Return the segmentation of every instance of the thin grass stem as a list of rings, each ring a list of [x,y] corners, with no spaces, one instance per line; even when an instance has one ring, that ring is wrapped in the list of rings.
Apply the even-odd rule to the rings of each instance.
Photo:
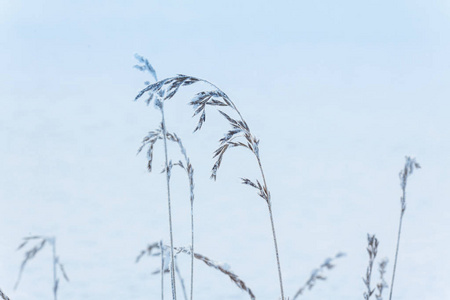
[[[402,190],[401,205],[401,209],[399,221],[396,250],[393,268],[393,271],[391,283],[389,299],[390,300],[392,299],[393,290],[395,277],[397,264],[399,250],[399,246],[401,237],[402,229],[402,222],[405,210],[406,210],[406,189],[408,177],[413,173],[414,169],[418,169],[421,168],[414,158],[406,156],[406,160],[404,168],[400,172],[399,176],[400,178],[400,183]]]
[[[190,300],[193,300],[193,287],[194,269],[194,226],[193,207],[193,202],[191,202],[191,248],[191,273],[190,292]]]
[[[211,86],[216,90],[208,90],[197,93],[190,103],[193,107],[195,111],[193,116],[200,115],[199,121],[194,131],[195,132],[201,128],[206,119],[206,106],[226,107],[231,108],[240,117],[235,120],[219,109],[218,110],[228,121],[231,125],[232,129],[226,133],[225,137],[221,139],[219,148],[215,151],[214,156],[218,158],[212,169],[211,178],[216,179],[217,171],[219,169],[223,156],[227,149],[235,147],[245,147],[252,151],[257,158],[264,184],[262,186],[257,180],[257,184],[243,178],[243,183],[250,185],[259,190],[258,195],[268,202],[270,219],[277,263],[279,281],[280,285],[281,299],[285,300],[283,287],[281,267],[276,235],[269,190],[267,186],[264,174],[259,157],[259,141],[251,132],[240,112],[230,98],[221,90],[217,86],[206,80],[180,74],[174,77],[164,79],[149,85],[138,93],[134,100],[141,98],[147,92],[151,95],[146,101],[148,105],[156,95],[157,106],[163,107],[160,103],[170,99],[175,95],[181,86],[188,86],[197,82],[202,82]],[[243,141],[234,141],[236,137],[243,138]],[[162,98],[160,102],[158,98]]]
[[[269,195],[269,200],[267,201],[271,225],[272,232],[275,251],[277,263],[279,281],[282,300],[284,300],[284,293],[282,277],[281,267],[278,248],[276,235],[275,226],[273,219],[273,216],[271,203],[270,194]],[[256,156],[263,181],[265,187],[266,186],[267,188],[267,185],[264,173],[260,159],[258,156]]]
[[[185,300],[188,300],[187,294],[184,282],[184,280],[178,267],[178,264],[176,258],[175,259],[175,270],[179,278],[180,283],[182,288],[183,294]]]
[[[393,268],[393,273],[391,281],[391,286],[389,299],[392,300],[393,286],[395,278],[396,269],[398,256],[400,240],[401,238],[402,220],[403,219],[404,211],[401,211],[400,217],[399,219],[399,223],[397,239],[396,250]]]
[[[161,104],[160,110],[162,115],[162,121],[163,139],[164,143],[165,161],[166,172],[167,192],[168,206],[169,224],[170,240],[171,254],[170,269],[171,275],[172,295],[172,299],[176,300],[176,283],[175,279],[174,258],[173,234],[172,221],[171,203],[170,192],[170,174],[168,158],[167,141],[166,132],[166,128],[164,114],[163,102],[160,102]]]

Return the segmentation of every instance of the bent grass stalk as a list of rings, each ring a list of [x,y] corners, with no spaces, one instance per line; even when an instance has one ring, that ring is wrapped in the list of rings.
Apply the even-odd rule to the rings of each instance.
[[[58,267],[64,278],[68,283],[69,279],[66,273],[63,265],[60,261],[56,253],[56,237],[31,236],[23,238],[24,241],[20,244],[17,250],[19,250],[26,246],[30,241],[35,240],[37,242],[35,245],[25,252],[25,257],[22,263],[19,271],[19,275],[15,285],[14,289],[16,289],[21,279],[22,274],[27,263],[29,261],[35,257],[37,253],[43,249],[47,243],[52,246],[52,251],[53,259],[52,257],[53,275],[53,290],[54,300],[57,300],[57,295],[59,284]]]
[[[233,111],[238,115],[237,120],[231,117],[220,109],[217,109],[221,115],[226,118],[231,126],[231,128],[219,142],[219,147],[214,153],[214,158],[217,158],[215,163],[212,169],[211,178],[216,180],[217,172],[222,162],[223,156],[228,149],[235,147],[243,147],[248,149],[255,155],[262,179],[262,184],[256,179],[256,183],[246,178],[242,178],[242,182],[255,188],[259,191],[258,195],[266,201],[268,207],[273,239],[277,264],[281,296],[281,299],[285,300],[279,253],[273,216],[270,192],[268,188],[259,153],[259,140],[252,134],[248,125],[235,105],[227,95],[215,85],[208,81],[190,76],[182,75],[178,75],[174,77],[164,79],[149,85],[136,96],[135,100],[140,98],[146,93],[150,94],[147,103],[154,98],[160,98],[164,101],[171,99],[182,86],[188,86],[198,82],[202,82],[207,84],[214,89],[197,93],[190,102],[194,109],[194,116],[200,115],[199,120],[194,132],[200,130],[206,119],[206,106],[225,107]]]
[[[147,253],[150,256],[161,256],[161,263],[160,268],[151,273],[153,275],[160,274],[161,278],[161,298],[164,299],[164,273],[170,273],[170,269],[168,264],[166,262],[166,255],[169,262],[170,251],[166,250],[167,246],[163,246],[162,239],[160,242],[151,244],[144,250],[142,250],[136,259],[136,263],[140,262],[141,258]],[[185,300],[188,300],[184,280],[178,267],[177,258],[175,253],[174,261],[175,271],[180,281],[184,297]],[[153,249],[161,250],[157,253],[153,253]]]
[[[2,290],[0,288],[0,297],[5,300],[10,300],[10,298],[4,294]]]
[[[312,271],[310,278],[306,281],[306,282],[296,293],[293,298],[293,300],[294,300],[304,293],[305,289],[311,290],[315,285],[318,280],[325,280],[328,278],[324,275],[324,271],[333,269],[335,266],[333,263],[335,260],[344,256],[345,256],[345,253],[340,252],[335,255],[335,256],[331,258],[327,258],[320,266],[320,267]]]
[[[392,298],[396,269],[400,242],[402,226],[402,222],[405,210],[406,210],[406,190],[407,180],[409,176],[413,173],[414,169],[418,169],[422,167],[416,162],[415,158],[411,158],[410,156],[405,156],[406,161],[403,168],[399,174],[400,179],[400,183],[402,190],[402,195],[400,199],[401,205],[401,209],[399,223],[397,241],[393,270],[390,292],[389,300],[393,299]]]
[[[217,262],[201,254],[197,253],[193,253],[190,249],[183,247],[174,247],[176,257],[179,253],[183,253],[189,255],[194,255],[195,259],[202,261],[207,265],[219,271],[227,276],[242,290],[248,293],[248,294],[252,300],[256,299],[252,291],[244,281],[239,278],[236,274],[232,272],[227,264]],[[156,256],[161,255],[162,251],[154,252],[154,250],[159,250],[161,246],[158,242],[151,244],[145,249],[141,251],[136,260],[137,263],[145,254],[152,256]],[[169,246],[162,246],[163,251],[170,251]],[[160,270],[158,270],[153,273],[156,274],[160,272]],[[164,270],[167,271],[167,269]]]

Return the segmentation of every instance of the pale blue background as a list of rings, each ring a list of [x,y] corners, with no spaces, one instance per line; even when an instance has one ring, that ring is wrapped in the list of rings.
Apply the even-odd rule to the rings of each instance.
[[[398,222],[400,189],[398,175],[407,154],[415,155],[424,168],[410,178],[394,299],[449,299],[450,177],[449,106],[450,86],[450,1],[36,1],[0,0],[0,287],[13,299],[51,299],[51,267],[49,248],[27,266],[19,290],[12,290],[23,254],[14,252],[22,237],[31,234],[56,235],[60,254],[72,282],[60,284],[60,299],[159,299],[159,280],[149,274],[159,263],[150,258],[135,266],[134,257],[147,243],[168,238],[164,178],[161,174],[146,174],[144,156],[134,156],[144,133],[158,126],[158,112],[132,100],[150,77],[133,69],[135,52],[148,57],[161,78],[181,73],[205,78],[219,85],[235,102],[261,142],[261,153],[273,199],[286,292],[291,296],[325,258],[343,250],[348,254],[304,299],[361,299],[364,288],[361,278],[367,266],[366,233],[376,233],[380,240],[379,256],[391,258],[387,276],[390,280]],[[256,177],[256,166],[250,154],[240,149],[228,152],[215,184],[208,179],[211,154],[228,126],[211,109],[202,133],[190,135],[196,123],[190,119],[191,111],[186,102],[201,87],[184,90],[167,105],[168,127],[182,136],[196,168],[196,220],[198,252],[228,263],[250,285],[258,299],[278,299],[278,284],[266,205],[253,191],[239,184],[239,177]],[[201,264],[196,265],[196,299],[248,299],[228,279]],[[183,246],[189,243],[189,208],[186,178],[179,172],[173,178],[175,243]],[[155,169],[162,167],[162,149],[156,148]],[[180,261],[188,282],[188,258]]]

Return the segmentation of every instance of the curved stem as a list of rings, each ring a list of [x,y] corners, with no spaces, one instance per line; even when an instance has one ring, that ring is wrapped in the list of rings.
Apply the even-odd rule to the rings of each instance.
[[[281,300],[285,300],[284,295],[281,267],[278,248],[276,235],[274,222],[273,220],[273,216],[271,203],[270,194],[269,195],[268,202],[268,206],[272,231],[273,238],[276,256],[278,271],[279,280],[281,295]],[[263,169],[261,163],[260,159],[257,155],[257,159],[263,180],[264,185],[268,191],[267,186],[267,185]]]
[[[168,204],[169,226],[170,237],[171,255],[170,269],[171,275],[172,295],[174,300],[176,300],[176,289],[175,280],[174,257],[173,235],[172,222],[171,206],[170,191],[170,181],[168,157],[167,145],[166,128],[164,115],[163,102],[161,103],[162,124],[165,156],[166,174],[167,190]]]
[[[284,292],[282,278],[281,268],[277,243],[275,228],[273,218],[272,208],[271,206],[270,193],[267,203],[268,203],[269,212],[271,224],[274,243],[276,255],[278,269],[278,273],[281,293],[281,300],[285,300],[284,296]],[[210,85],[222,93],[227,99],[231,104],[232,108],[236,111],[242,121],[245,122],[240,112],[235,105],[231,100],[222,90],[212,83],[207,80],[196,78],[197,80],[202,81]],[[268,192],[268,190],[265,177],[261,163],[258,153],[253,152],[256,156],[265,187]]]
[[[225,92],[224,92],[218,87],[214,84],[209,81],[204,79],[196,78],[197,79],[200,81],[202,81],[210,85],[225,95],[230,103],[231,103],[233,108],[238,114],[242,121],[243,120],[244,120],[240,112],[232,101],[226,94]]]

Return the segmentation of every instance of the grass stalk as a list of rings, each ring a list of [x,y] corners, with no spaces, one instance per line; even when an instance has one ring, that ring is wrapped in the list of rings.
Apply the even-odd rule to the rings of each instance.
[[[170,187],[170,173],[168,155],[167,144],[166,127],[165,123],[163,102],[160,102],[160,109],[162,117],[162,128],[164,145],[165,159],[166,176],[167,190],[168,210],[169,222],[170,244],[171,251],[170,256],[171,254],[170,268],[171,278],[172,292],[172,296],[173,300],[176,300],[176,282],[175,278],[174,257],[173,235],[172,216],[171,208]]]
[[[157,99],[155,101],[155,106],[160,109],[161,115],[161,128],[163,135],[164,146],[165,160],[165,169],[166,177],[167,193],[168,207],[169,229],[171,252],[170,270],[171,276],[171,280],[172,296],[173,300],[176,300],[176,285],[174,264],[173,247],[173,236],[172,215],[171,208],[170,185],[170,172],[168,155],[167,144],[166,128],[164,112],[164,102],[159,100],[157,95]],[[149,62],[145,59],[139,55],[135,54],[136,59],[143,64],[142,66],[136,65],[134,67],[142,71],[149,71],[153,76],[156,81],[158,81],[157,77],[156,72]],[[151,100],[152,99],[148,100],[148,105]],[[151,163],[151,157],[150,160],[149,167]],[[150,166],[148,170],[151,170]]]
[[[194,270],[194,170],[186,151],[180,138],[174,133],[166,133],[167,139],[174,142],[178,144],[179,147],[185,161],[185,165],[180,161],[174,164],[180,167],[185,170],[188,178],[190,191],[190,211],[191,233],[191,254],[190,277],[190,299],[193,300],[193,292]]]
[[[193,289],[194,269],[194,226],[193,207],[193,202],[191,202],[191,248],[190,246],[191,252],[191,269],[190,280],[191,278],[190,287],[190,300],[193,300]]]
[[[243,179],[243,183],[258,189],[259,191],[258,195],[266,201],[269,207],[269,212],[278,271],[281,299],[285,300],[283,285],[281,267],[271,203],[270,194],[265,178],[260,159],[259,152],[259,140],[253,135],[238,109],[228,96],[221,90],[217,86],[206,80],[184,75],[178,75],[178,76],[164,79],[149,85],[136,96],[136,100],[146,93],[150,93],[150,97],[147,101],[147,103],[156,96],[156,98],[161,97],[163,101],[171,99],[182,86],[188,86],[194,83],[201,82],[208,84],[214,90],[206,90],[196,94],[190,103],[193,107],[195,112],[193,116],[200,115],[199,120],[194,132],[201,128],[206,119],[206,106],[225,107],[232,110],[238,115],[238,119],[234,119],[220,109],[217,110],[227,119],[232,128],[225,135],[220,141],[220,147],[214,152],[214,157],[217,158],[212,170],[211,178],[215,179],[224,154],[229,148],[238,147],[243,147],[251,150],[256,157],[260,168],[263,184],[253,182],[248,179]]]
[[[284,295],[284,293],[282,277],[281,266],[280,261],[278,248],[276,235],[274,222],[273,220],[273,216],[272,209],[271,205],[268,206],[269,212],[273,239],[276,257],[278,272],[279,282],[281,294],[281,299],[285,300]]]
[[[268,196],[268,200],[267,202],[270,219],[271,226],[275,252],[277,264],[278,273],[281,296],[281,299],[284,300],[284,293],[282,277],[281,266],[279,255],[277,240],[276,235],[275,226],[273,218],[272,208],[270,194],[269,192]],[[259,167],[263,181],[264,186],[268,186],[267,185],[264,173],[260,159],[258,154],[258,156],[256,156]]]
[[[396,249],[393,268],[393,273],[391,281],[391,286],[389,298],[390,300],[392,299],[393,287],[394,282],[395,278],[396,269],[398,256],[400,240],[401,236],[402,222],[404,211],[402,210],[400,214],[398,231]]]
[[[164,125],[161,123],[161,127],[157,129],[148,133],[148,135],[143,139],[142,144],[137,153],[141,152],[144,147],[148,145],[149,149],[147,155],[149,160],[148,163],[148,170],[151,171],[152,170],[153,148],[157,140],[162,139],[165,135],[166,140],[177,143],[183,156],[185,160],[185,164],[181,160],[173,164],[170,160],[167,168],[163,172],[170,174],[171,170],[173,166],[178,166],[183,169],[186,173],[188,178],[190,190],[190,194],[191,234],[191,248],[194,249],[194,215],[193,211],[194,199],[194,170],[184,147],[180,138],[174,133],[170,133],[163,130]],[[190,294],[192,300],[193,294],[193,267],[194,263],[193,259],[193,255],[191,255],[191,287]]]
[[[398,231],[396,249],[392,275],[390,291],[389,300],[392,299],[394,283],[396,271],[400,242],[402,230],[402,222],[403,218],[406,208],[406,192],[407,180],[409,176],[413,173],[414,169],[419,169],[420,165],[416,162],[415,158],[411,158],[409,155],[405,157],[406,160],[405,165],[399,174],[400,180],[400,184],[402,189],[401,204],[401,209],[400,214]]]

